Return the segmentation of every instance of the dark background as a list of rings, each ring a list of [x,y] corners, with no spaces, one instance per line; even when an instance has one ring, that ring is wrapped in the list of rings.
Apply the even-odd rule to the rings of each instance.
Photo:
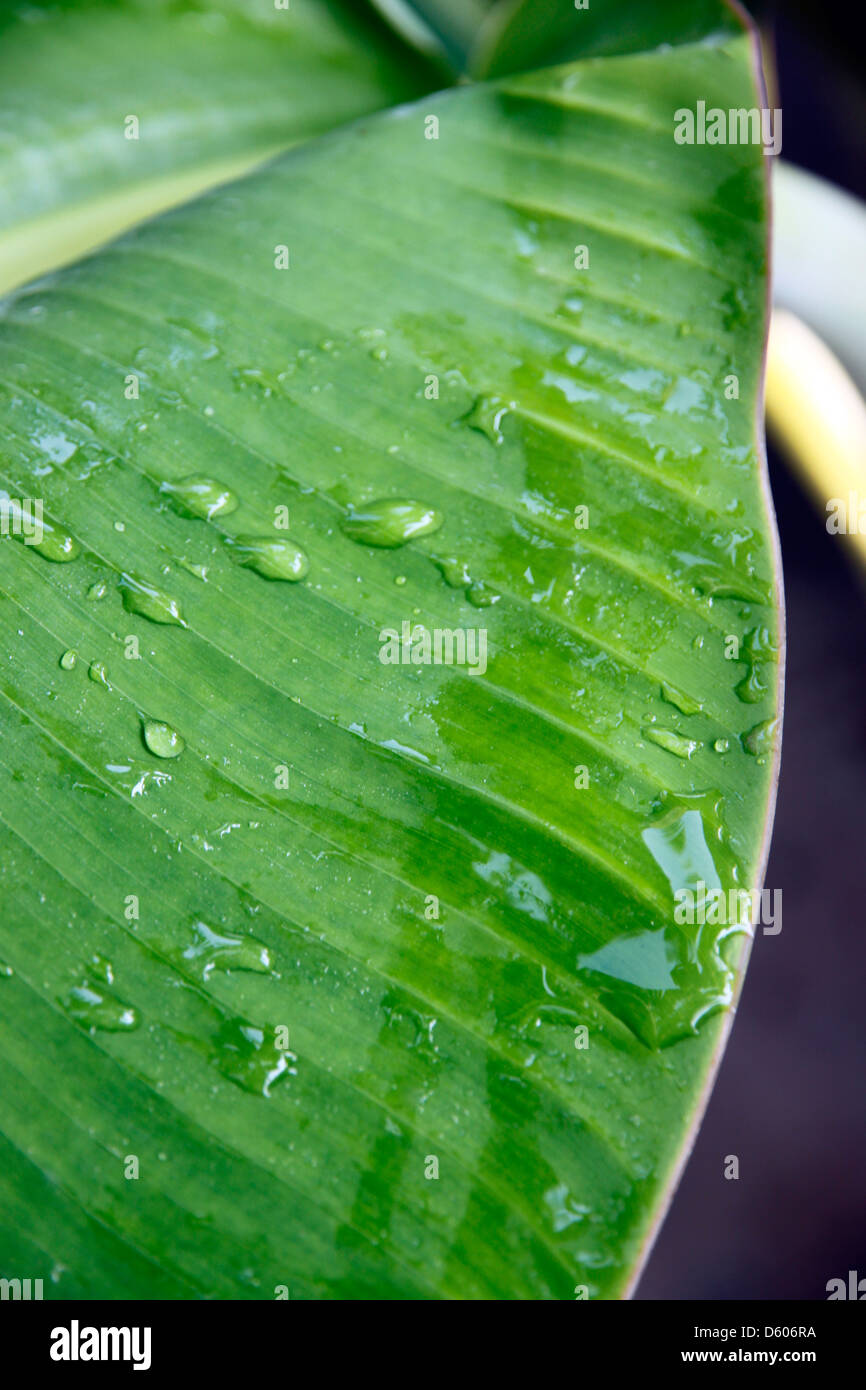
[[[635,1297],[646,1299],[826,1299],[826,1281],[855,1269],[866,1278],[866,911],[863,904],[866,873],[866,584],[848,555],[844,537],[827,535],[821,515],[771,446],[770,471],[781,539],[787,605],[788,659],[781,781],[766,886],[782,889],[783,929],[777,937],[757,935],[738,1013],[701,1133]],[[788,5],[775,21],[784,157],[864,197],[866,122],[863,91],[848,63],[858,50],[851,24],[852,11],[828,4]],[[723,1178],[725,1155],[739,1155],[739,1180]]]

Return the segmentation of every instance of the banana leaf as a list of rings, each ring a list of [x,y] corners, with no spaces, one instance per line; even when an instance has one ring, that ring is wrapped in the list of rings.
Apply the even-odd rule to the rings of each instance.
[[[766,295],[766,187],[760,148],[675,144],[675,108],[758,103],[751,38],[721,35],[664,51],[590,60],[444,92],[298,145],[269,166],[131,231],[99,253],[10,295],[0,315],[0,607],[3,616],[0,989],[0,1269],[41,1277],[56,1298],[562,1299],[623,1297],[634,1284],[699,1120],[736,1004],[753,929],[743,920],[679,923],[681,895],[754,889],[763,877],[778,755],[780,623],[778,583],[759,420]]]

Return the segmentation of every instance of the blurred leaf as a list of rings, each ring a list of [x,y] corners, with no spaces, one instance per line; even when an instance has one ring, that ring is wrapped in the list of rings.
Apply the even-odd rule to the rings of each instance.
[[[648,4],[646,0],[596,0],[580,9],[569,0],[502,0],[491,11],[475,42],[469,66],[477,76],[494,76],[573,59],[636,53],[667,45],[689,43],[739,32],[742,20],[725,0],[669,0],[662,4]]]
[[[0,292],[74,259],[138,221],[242,172],[290,145],[369,112],[418,95],[438,83],[432,66],[410,52],[371,11],[334,0],[304,0],[285,10],[254,0],[214,0],[205,7],[195,0],[79,0],[75,5],[42,0],[0,11]]]

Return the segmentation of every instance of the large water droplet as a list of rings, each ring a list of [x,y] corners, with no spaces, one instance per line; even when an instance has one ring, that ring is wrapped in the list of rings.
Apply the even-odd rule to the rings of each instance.
[[[278,1079],[296,1074],[296,1069],[292,1064],[297,1061],[297,1056],[286,1048],[278,1048],[275,1029],[258,1027],[236,1017],[223,1025],[217,1038],[217,1066],[227,1079],[249,1092],[269,1097],[271,1088]]]
[[[215,970],[227,972],[238,970],[268,973],[271,969],[270,953],[263,943],[250,936],[233,937],[218,933],[204,922],[198,921],[193,926],[194,940],[182,953],[184,960],[194,962],[201,967],[204,980]]]
[[[32,548],[45,558],[55,563],[64,563],[72,561],[80,554],[80,546],[76,539],[59,528],[43,521],[43,530],[42,539],[34,543]]]
[[[748,664],[748,673],[735,687],[736,694],[744,703],[758,703],[769,693],[773,679],[772,667],[777,657],[777,650],[768,629],[764,627],[756,627],[747,634],[744,643],[745,654],[741,659]]]
[[[105,687],[106,689],[111,690],[112,688],[105,665],[97,661],[92,661],[89,666],[88,673],[90,680]]]
[[[266,579],[297,582],[305,577],[309,569],[309,560],[305,552],[297,545],[286,539],[273,537],[239,536],[230,542],[242,565],[253,570]]]
[[[762,722],[753,727],[743,738],[743,744],[747,751],[758,759],[759,763],[764,763],[773,751],[775,743],[775,735],[777,720],[773,718]]]
[[[363,544],[379,548],[397,548],[416,538],[433,533],[441,527],[443,518],[435,509],[415,500],[398,498],[387,498],[374,501],[356,509],[352,507],[342,524],[343,531],[351,539]]]
[[[578,968],[592,970],[646,990],[663,992],[677,988],[672,971],[677,962],[664,928],[656,930],[646,930],[610,941],[593,953],[578,956]]]
[[[473,429],[480,431],[495,445],[501,444],[505,438],[501,428],[504,418],[514,407],[514,403],[492,394],[480,394],[475,400],[469,412],[462,418],[464,423]]]
[[[702,815],[698,809],[689,809],[682,812],[669,815],[642,832],[642,840],[667,880],[673,895],[683,889],[694,889],[701,881],[712,889],[721,888],[721,881],[708,845]]]
[[[680,805],[646,828],[640,837],[670,888],[669,921],[641,931],[623,933],[578,958],[578,969],[587,972],[603,1003],[651,1048],[665,1047],[698,1030],[703,1020],[732,1001],[733,971],[722,954],[723,944],[732,934],[749,930],[737,911],[734,917],[714,916],[707,904],[725,898],[719,869],[710,850],[703,816],[697,808],[682,809]],[[719,847],[718,803],[705,809]]]
[[[145,720],[142,731],[144,741],[149,751],[158,757],[165,759],[176,758],[182,753],[185,747],[185,742],[181,735],[171,726],[164,722],[153,720]]]
[[[645,729],[644,734],[650,741],[667,751],[681,758],[689,759],[700,746],[699,742],[673,731],[653,726]]]
[[[130,1031],[138,1027],[140,1020],[137,1010],[119,999],[100,984],[85,983],[73,988],[66,999],[61,1001],[66,1012],[76,1021],[89,1029],[99,1029],[105,1031]]]
[[[52,562],[63,563],[74,560],[80,553],[80,546],[76,539],[61,528],[44,518],[41,500],[34,504],[31,498],[24,501],[10,497],[6,490],[0,490],[0,535],[10,535]]]
[[[126,610],[157,624],[187,626],[182,614],[177,600],[150,583],[135,579],[131,575],[124,573],[121,577],[119,586],[121,590],[123,605]]]
[[[228,487],[208,477],[200,475],[191,475],[178,481],[164,481],[160,486],[160,492],[166,494],[180,511],[201,519],[210,520],[217,516],[227,515],[235,511],[238,505],[238,498]]]

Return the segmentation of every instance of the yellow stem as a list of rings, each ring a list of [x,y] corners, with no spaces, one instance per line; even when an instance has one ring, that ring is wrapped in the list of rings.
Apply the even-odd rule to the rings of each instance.
[[[788,310],[775,309],[771,323],[766,380],[766,408],[769,427],[825,512],[829,530],[841,529],[860,560],[866,566],[866,403],[852,380],[833,353],[814,332]]]

